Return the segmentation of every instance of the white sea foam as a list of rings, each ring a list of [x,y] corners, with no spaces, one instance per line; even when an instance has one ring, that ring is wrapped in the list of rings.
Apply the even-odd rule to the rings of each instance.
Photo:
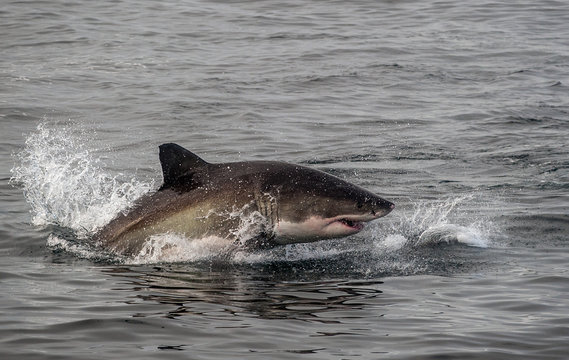
[[[383,241],[375,243],[377,248],[380,250],[388,250],[395,251],[401,249],[407,242],[408,241],[406,237],[400,234],[388,234]]]

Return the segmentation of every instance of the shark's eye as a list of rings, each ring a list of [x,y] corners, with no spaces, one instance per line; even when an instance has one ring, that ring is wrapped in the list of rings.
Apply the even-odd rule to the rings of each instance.
[[[363,205],[362,203],[358,203],[357,206],[358,209],[360,209],[364,206]]]

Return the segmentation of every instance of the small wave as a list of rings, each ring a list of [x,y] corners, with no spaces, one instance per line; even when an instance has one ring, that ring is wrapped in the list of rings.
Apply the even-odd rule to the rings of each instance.
[[[96,262],[116,262],[117,258],[98,249],[91,246],[85,242],[78,241],[72,237],[62,236],[56,232],[49,235],[46,244],[51,250],[57,253],[61,251],[67,253],[72,254],[78,258],[90,260]]]
[[[481,230],[473,226],[468,227],[451,224],[447,224],[431,227],[430,227],[420,235],[415,245],[432,245],[444,243],[448,244],[461,243],[467,245],[484,248],[488,246],[488,239],[482,234]]]

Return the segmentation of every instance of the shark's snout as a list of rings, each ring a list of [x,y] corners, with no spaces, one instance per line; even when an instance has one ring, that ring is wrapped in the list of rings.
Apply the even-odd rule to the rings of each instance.
[[[387,211],[385,215],[386,215],[390,212],[395,208],[395,204],[390,202],[386,200],[384,200],[384,207],[386,210]]]
[[[395,204],[387,200],[381,198],[377,198],[373,203],[371,207],[371,213],[375,219],[376,218],[377,218],[385,216],[391,212],[395,207]]]

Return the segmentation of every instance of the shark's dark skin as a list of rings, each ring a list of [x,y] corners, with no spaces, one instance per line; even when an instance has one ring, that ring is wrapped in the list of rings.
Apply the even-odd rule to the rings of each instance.
[[[169,232],[183,235],[189,239],[197,239],[213,236],[234,241],[243,217],[254,213],[262,216],[263,222],[257,237],[274,244],[282,244],[313,241],[350,235],[361,231],[363,223],[386,215],[395,207],[392,203],[364,189],[318,170],[288,163],[269,161],[257,161],[210,164],[177,144],[164,144],[159,147],[164,180],[162,187],[156,192],[139,199],[126,214],[120,214],[95,235],[95,240],[105,248],[117,254],[129,256],[138,254],[150,236]]]

